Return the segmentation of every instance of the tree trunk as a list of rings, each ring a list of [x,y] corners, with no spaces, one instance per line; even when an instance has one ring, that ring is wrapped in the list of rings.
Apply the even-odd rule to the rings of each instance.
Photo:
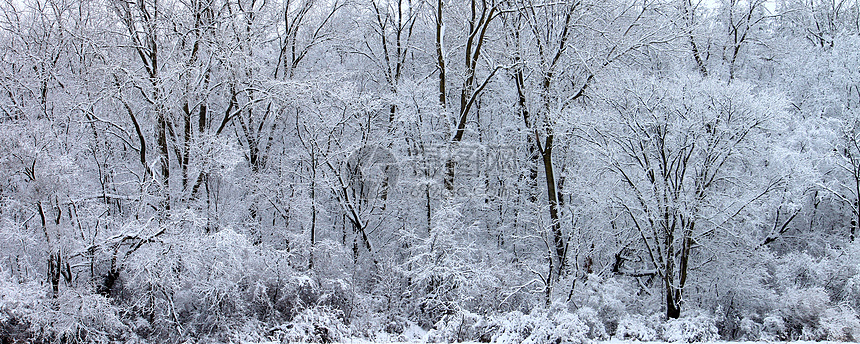
[[[526,135],[526,145],[528,152],[529,167],[528,182],[529,189],[528,199],[530,203],[537,203],[537,187],[538,169],[541,159],[537,149],[538,145],[536,138],[531,135]],[[518,105],[520,114],[527,131],[531,129],[531,123],[530,114],[527,107],[527,101],[525,93],[525,82],[522,67],[519,67],[514,74],[515,83],[517,88],[518,98]],[[518,38],[518,31],[514,33]],[[517,63],[519,63],[519,59],[517,56]]]
[[[315,151],[310,151],[311,169],[310,191],[311,205],[311,219],[310,242],[311,246],[309,258],[309,269],[312,269],[314,265],[314,254],[316,239],[316,224],[317,220],[316,197],[316,187],[315,183],[316,179],[316,171],[317,165]]]
[[[687,26],[686,31],[692,54],[696,63],[699,73],[704,77],[709,76],[705,62],[702,57],[694,38],[693,31],[693,27],[695,24],[695,12],[691,2],[691,0],[682,0],[682,8],[685,16]]]
[[[671,286],[667,286],[666,290],[666,294],[667,312],[666,314],[668,319],[678,319],[680,316],[680,307],[679,300],[677,295],[680,295],[680,290],[677,290]]]
[[[439,103],[442,109],[446,109],[446,78],[443,45],[444,34],[443,13],[443,0],[437,0],[436,27],[436,43],[437,67],[439,70],[439,78],[438,89]]]
[[[559,213],[559,202],[552,160],[552,156],[554,135],[551,134],[547,136],[544,146],[541,150],[541,154],[544,166],[551,225],[551,232],[553,239],[554,251],[553,253],[554,259],[551,259],[551,267],[553,268],[556,278],[560,277],[563,271],[566,258],[565,242],[560,224]]]

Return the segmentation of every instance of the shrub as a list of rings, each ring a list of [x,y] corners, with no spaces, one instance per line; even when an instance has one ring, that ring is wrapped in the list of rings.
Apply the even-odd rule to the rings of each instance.
[[[4,342],[11,342],[22,341],[29,337],[30,327],[30,320],[41,308],[42,294],[36,291],[40,289],[37,284],[33,283],[23,286],[18,283],[11,281],[6,273],[0,273],[0,341]]]
[[[606,338],[615,332],[621,318],[631,311],[629,305],[633,304],[635,297],[633,296],[636,286],[632,285],[630,279],[623,277],[604,278],[596,274],[588,274],[582,287],[573,288],[571,299],[575,304],[582,306],[578,312],[583,320],[589,322],[591,338]],[[598,317],[603,326],[595,326]],[[592,314],[588,309],[594,310],[597,314]]]
[[[584,343],[588,341],[589,326],[575,314],[571,314],[565,310],[558,310],[545,317],[540,314],[536,319],[536,326],[529,336],[523,341],[524,344],[563,343]]]
[[[663,326],[663,339],[670,342],[698,342],[713,341],[719,339],[718,330],[716,326],[716,322],[714,318],[702,312],[692,312],[692,314],[678,319],[669,319]]]
[[[585,324],[588,329],[587,336],[588,338],[601,340],[608,339],[608,335],[603,321],[597,311],[590,307],[581,307],[575,312],[579,320]]]
[[[849,306],[855,309],[860,308],[860,274],[857,274],[848,280],[844,288],[843,294],[847,295],[846,300]]]
[[[37,283],[22,284],[0,277],[0,340],[7,342],[25,341],[29,342],[104,343],[112,342],[133,337],[128,327],[120,319],[118,309],[110,303],[108,299],[98,294],[81,293],[73,289],[65,289],[55,298],[50,298]]]
[[[299,342],[312,343],[329,343],[340,342],[349,335],[348,327],[341,321],[342,315],[336,310],[326,307],[316,307],[306,309],[297,315],[291,322],[284,325],[275,327],[271,332],[274,337],[285,343]]]
[[[465,311],[443,317],[428,334],[428,342],[444,343],[472,341],[496,343],[529,343],[533,344],[552,343],[584,343],[589,341],[590,328],[588,323],[582,320],[578,314],[569,312],[563,305],[555,305],[549,310],[537,309],[528,315],[517,311],[486,317]]]
[[[118,309],[112,305],[106,297],[96,294],[82,294],[70,289],[62,292],[54,302],[57,306],[53,307],[52,311],[43,310],[42,316],[32,317],[31,321],[38,333],[47,334],[46,337],[68,342],[104,343],[113,342],[124,337],[128,331],[128,327],[120,319]]]
[[[759,337],[760,340],[769,341],[786,340],[787,338],[786,328],[784,320],[781,316],[777,315],[769,315],[763,319],[762,328]]]
[[[754,340],[752,341],[758,340],[761,336],[763,325],[748,317],[743,317],[739,322],[737,329],[737,333],[735,337],[741,341]]]
[[[531,316],[518,311],[511,312],[496,316],[491,319],[491,323],[482,337],[482,342],[505,343],[521,343],[530,335],[534,327],[534,323]]]
[[[638,315],[631,315],[627,314],[621,318],[616,329],[615,338],[622,340],[649,341],[655,341],[658,337],[657,332],[644,316]]]
[[[461,310],[453,314],[444,315],[434,326],[432,330],[428,332],[428,342],[435,343],[460,342],[473,340],[477,338],[481,328],[485,323],[483,317],[465,310]]]
[[[783,303],[779,305],[779,310],[784,320],[786,332],[786,338],[791,339],[813,336],[810,331],[817,324],[820,317],[827,308],[830,301],[826,291],[821,287],[812,287],[810,288],[790,288],[784,292],[781,296]]]
[[[819,320],[819,334],[815,340],[841,341],[848,342],[854,342],[860,338],[860,321],[856,312],[848,306],[832,308],[825,311],[823,315]]]

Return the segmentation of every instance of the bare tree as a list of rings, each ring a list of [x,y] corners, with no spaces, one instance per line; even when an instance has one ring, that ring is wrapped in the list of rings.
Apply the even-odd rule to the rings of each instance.
[[[415,3],[411,0],[389,0],[383,1],[371,0],[370,3],[374,17],[372,30],[378,37],[378,47],[375,49],[368,44],[368,51],[366,55],[381,69],[386,83],[391,93],[396,95],[408,58],[412,52],[414,30],[418,19],[422,4],[420,1]],[[393,129],[396,110],[396,104],[390,104],[389,109],[389,130]]]
[[[689,83],[701,83],[696,80],[651,80],[645,85],[633,86],[642,82],[628,80],[622,86],[627,96],[621,99],[608,95],[604,98],[611,108],[610,123],[614,128],[593,136],[603,152],[609,169],[620,179],[624,192],[616,197],[617,205],[641,239],[644,254],[652,270],[644,269],[633,274],[653,273],[661,278],[665,295],[667,318],[679,318],[693,264],[695,250],[734,219],[747,205],[774,190],[781,180],[777,179],[753,188],[750,180],[744,178],[745,170],[759,141],[757,137],[777,111],[751,101],[753,96],[748,86],[725,86],[718,82],[706,81],[695,87]],[[664,82],[679,84],[665,87]]]
[[[553,154],[556,143],[555,125],[565,112],[575,111],[598,73],[610,67],[615,63],[666,41],[658,26],[643,25],[644,21],[658,17],[652,2],[631,2],[607,3],[578,1],[546,2],[521,1],[513,2],[517,10],[509,28],[516,48],[514,59],[517,63],[512,72],[518,96],[518,111],[528,134],[528,148],[532,165],[531,184],[537,186],[537,166],[543,167],[550,221],[549,229],[550,267],[545,279],[547,302],[551,302],[552,285],[564,272],[568,248],[567,237],[562,229],[560,212],[563,205],[563,176],[559,177],[553,162]]]
[[[728,68],[728,77],[730,81],[736,77],[738,65],[738,60],[741,50],[747,47],[752,43],[756,43],[760,42],[756,34],[756,30],[766,23],[766,20],[776,15],[769,11],[766,5],[767,1],[765,0],[742,1],[736,0],[728,0],[723,3],[723,15],[725,24],[727,31],[726,38],[726,45],[722,56]]]
[[[486,44],[489,38],[490,28],[493,23],[502,13],[501,3],[494,0],[470,0],[466,20],[468,24],[467,32],[465,33],[463,69],[464,79],[460,88],[459,101],[459,107],[454,122],[455,126],[454,133],[450,140],[451,144],[455,145],[462,141],[465,133],[468,116],[481,94],[495,75],[504,66],[491,63],[487,68],[486,75],[482,76],[478,74]],[[436,32],[437,66],[439,70],[439,94],[440,104],[444,110],[448,105],[447,97],[446,60],[448,52],[444,51],[445,28],[443,18],[443,2],[439,0],[436,7]],[[445,188],[453,193],[456,161],[452,158],[446,162],[447,173],[444,180]]]
[[[140,90],[141,95],[151,108],[155,118],[157,159],[160,170],[160,182],[163,201],[160,206],[165,210],[170,210],[170,171],[168,137],[169,127],[167,109],[164,98],[163,81],[160,75],[162,68],[159,58],[160,37],[162,33],[159,25],[163,15],[162,11],[157,0],[138,0],[136,1],[112,1],[113,8],[127,31],[131,49],[137,56],[146,74],[147,84],[143,85],[135,84],[134,87]],[[139,116],[126,107],[132,123],[140,123]]]

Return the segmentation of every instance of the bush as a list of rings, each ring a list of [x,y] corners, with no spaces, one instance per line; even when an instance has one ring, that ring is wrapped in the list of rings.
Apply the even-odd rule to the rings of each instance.
[[[762,329],[759,336],[759,340],[769,341],[786,340],[787,338],[786,328],[784,320],[781,316],[777,315],[769,315],[763,319]]]
[[[638,285],[634,284],[635,280],[627,277],[619,276],[605,278],[595,274],[589,274],[583,284],[575,288],[571,293],[571,301],[580,307],[577,312],[581,319],[589,323],[590,330],[589,337],[597,339],[605,339],[615,334],[621,319],[629,313],[641,310],[641,304],[637,303],[635,295]]]
[[[855,309],[860,308],[860,274],[857,274],[848,280],[844,288],[843,294],[847,295],[846,300],[849,306]]]
[[[4,342],[21,342],[106,343],[134,337],[129,328],[121,321],[118,310],[104,296],[96,294],[81,293],[73,289],[65,289],[55,298],[49,297],[37,283],[22,284],[0,277],[0,339]]]
[[[820,340],[854,342],[860,339],[860,321],[856,312],[848,306],[833,308],[828,309],[819,320],[818,335],[813,339]]]
[[[821,287],[813,287],[809,288],[790,288],[784,292],[781,296],[783,303],[779,306],[779,310],[784,320],[787,339],[795,339],[812,336],[813,327],[818,323],[820,317],[827,308],[830,301],[825,289]]]
[[[485,323],[483,317],[465,310],[461,310],[453,314],[445,315],[435,324],[433,329],[428,332],[428,342],[437,343],[460,342],[474,340],[481,336],[478,334]]]
[[[523,341],[524,344],[563,343],[584,343],[588,341],[589,325],[575,314],[571,314],[565,310],[557,310],[546,316],[539,313],[535,320],[536,326],[529,336]]]
[[[51,310],[43,309],[41,314],[30,318],[31,322],[36,333],[42,338],[54,340],[58,339],[62,342],[110,343],[125,337],[129,329],[120,319],[118,309],[112,305],[106,297],[96,294],[81,294],[74,290],[67,290],[47,304],[54,304]]]
[[[644,316],[638,315],[629,315],[629,314],[622,317],[619,322],[616,330],[615,337],[620,340],[651,341],[658,339],[657,332],[652,325]]]
[[[678,319],[669,319],[663,326],[663,339],[670,342],[700,342],[713,341],[719,339],[718,330],[716,326],[716,322],[714,318],[702,312],[692,312],[692,314]]]
[[[529,336],[534,328],[533,320],[531,316],[518,311],[513,311],[508,313],[496,316],[491,319],[489,325],[481,337],[481,342],[506,343],[521,343]]]
[[[37,292],[40,288],[37,284],[33,283],[23,286],[16,282],[11,281],[6,273],[0,272],[0,341],[4,342],[12,342],[23,341],[30,337],[30,319],[42,309],[42,293]]]
[[[763,325],[748,317],[743,317],[739,322],[737,329],[738,333],[735,337],[742,341],[746,341],[750,340],[754,341],[760,339]]]
[[[575,313],[580,321],[584,323],[588,328],[587,337],[593,339],[604,340],[609,338],[603,321],[597,311],[590,307],[583,307],[578,309],[577,309]]]
[[[584,343],[589,341],[589,327],[588,322],[582,320],[577,313],[571,313],[562,305],[556,305],[550,310],[537,309],[527,315],[518,311],[514,311],[498,315],[486,317],[465,311],[443,317],[428,334],[428,342],[447,343],[473,341],[495,343],[529,343],[533,344],[552,343]]]
[[[326,307],[315,307],[306,309],[296,316],[290,323],[273,328],[271,332],[274,337],[284,343],[302,342],[307,343],[329,343],[340,342],[349,335],[348,327],[341,321],[342,315],[336,310]]]

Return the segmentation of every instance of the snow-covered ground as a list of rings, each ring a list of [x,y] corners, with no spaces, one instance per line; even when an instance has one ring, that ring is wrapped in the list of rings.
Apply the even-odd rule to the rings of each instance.
[[[781,341],[775,342],[757,341],[715,341],[713,342],[708,342],[696,343],[699,344],[778,344],[782,343],[801,344],[841,344],[840,342],[820,341],[793,341],[785,342]],[[351,338],[340,342],[346,344],[364,344],[387,343],[396,344],[419,343],[427,343],[424,341],[395,342],[383,341],[370,341],[365,339]],[[635,341],[613,340],[606,341],[598,341],[593,344],[625,344],[629,343],[642,344],[667,344],[667,342],[643,342]],[[280,344],[280,342],[264,342],[262,343],[254,343],[257,344]],[[476,344],[479,342],[464,342],[460,344]]]

